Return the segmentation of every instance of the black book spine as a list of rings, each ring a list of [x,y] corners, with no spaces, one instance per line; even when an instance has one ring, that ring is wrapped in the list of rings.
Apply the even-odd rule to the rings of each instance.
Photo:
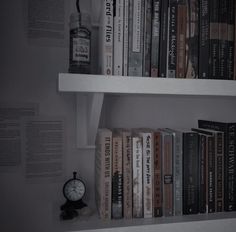
[[[206,136],[201,134],[199,134],[199,213],[206,213],[206,160],[207,156],[206,151]]]
[[[209,78],[209,44],[210,34],[209,27],[209,0],[200,0],[200,6],[199,11],[200,9],[199,20],[199,29],[200,27],[199,34],[199,78],[201,79],[205,79]]]
[[[224,151],[223,153],[224,147],[224,136],[222,132],[217,132],[216,149],[216,155],[215,159],[216,163],[215,167],[216,167],[215,175],[216,185],[216,209],[214,209],[218,212],[222,212],[224,208],[224,188],[223,186],[224,182],[223,177],[224,179]]]
[[[227,77],[226,72],[227,74],[227,47],[228,49],[227,43],[228,37],[227,39],[228,34],[227,29],[228,25],[227,24],[227,13],[228,15],[227,8],[227,1],[229,0],[220,0],[219,3],[219,74],[218,78],[221,79],[226,79]]]
[[[225,123],[210,121],[203,120],[199,120],[197,125],[201,128],[217,130],[225,132],[224,133],[224,210],[227,211],[235,211],[236,209],[236,165],[235,161],[236,157],[236,123]]]
[[[168,77],[171,78],[176,78],[176,71],[177,53],[177,4],[178,4],[176,0],[170,0],[169,3],[169,34],[168,32],[169,37],[168,56]]]
[[[186,44],[186,52],[187,56],[186,63],[186,78],[190,78],[197,79],[198,77],[198,71],[199,49],[199,1],[197,0],[190,0],[188,1],[187,2],[187,23]]]
[[[228,153],[226,159],[226,172],[227,180],[226,184],[227,186],[228,194],[226,197],[226,198],[228,201],[226,207],[226,211],[235,211],[236,209],[236,165],[235,161],[236,157],[236,123],[231,123],[233,124],[229,124],[228,129],[228,140],[227,144],[228,148]]]
[[[211,213],[215,212],[215,146],[214,137],[212,136],[208,138],[208,212]]]
[[[166,77],[167,75],[167,57],[168,37],[168,14],[169,2],[168,0],[165,0],[161,1],[161,26],[160,49],[160,59],[159,61],[160,77]]]
[[[227,65],[227,79],[231,80],[234,79],[234,58],[235,60],[234,53],[234,40],[235,20],[234,21],[235,13],[235,5],[234,0],[228,0],[228,19],[227,30],[228,34],[227,38],[228,46]]]
[[[198,155],[198,134],[193,132],[184,132],[183,135],[183,214],[197,214],[199,211],[199,180]]]
[[[211,0],[210,3],[210,78],[215,79],[217,79],[219,75],[219,12],[219,1],[217,0]]]

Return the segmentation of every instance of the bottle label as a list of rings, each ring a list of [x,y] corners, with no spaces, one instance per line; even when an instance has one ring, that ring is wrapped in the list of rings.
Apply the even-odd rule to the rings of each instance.
[[[82,26],[78,27],[70,30],[70,59],[69,72],[74,73],[90,73],[91,57],[91,32],[86,28]]]
[[[86,38],[76,37],[78,38],[73,38],[73,61],[84,62],[90,62],[90,40]]]

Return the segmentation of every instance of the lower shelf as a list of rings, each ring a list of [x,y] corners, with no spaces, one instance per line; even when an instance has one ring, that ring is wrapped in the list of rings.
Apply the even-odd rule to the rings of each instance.
[[[70,231],[103,232],[158,232],[156,231],[165,232],[197,232],[201,231],[206,232],[210,231],[219,232],[231,232],[235,231],[236,223],[236,212],[205,214],[194,215],[190,215],[167,217],[158,218],[142,219],[118,219],[114,220],[104,221],[99,220],[97,216],[92,216],[85,218],[82,217],[77,219],[76,221],[71,221],[61,222],[61,226],[63,227],[64,231]]]

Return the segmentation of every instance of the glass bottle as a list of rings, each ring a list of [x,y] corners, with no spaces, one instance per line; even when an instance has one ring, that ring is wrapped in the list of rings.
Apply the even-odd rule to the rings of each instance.
[[[70,39],[69,66],[69,72],[72,73],[84,73],[89,74],[91,71],[91,22],[90,15],[86,13],[81,13],[80,10],[79,5],[79,1],[77,0],[76,4],[77,6],[77,11],[76,13],[72,13],[70,17]]]

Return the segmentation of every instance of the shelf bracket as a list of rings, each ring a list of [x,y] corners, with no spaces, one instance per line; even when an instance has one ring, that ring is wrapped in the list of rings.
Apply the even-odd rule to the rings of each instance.
[[[85,94],[81,93],[77,93],[76,96],[76,118],[77,140],[77,147],[80,148],[92,149],[95,148],[95,143],[96,135],[99,124],[100,117],[103,103],[104,95],[104,93],[87,93]]]

